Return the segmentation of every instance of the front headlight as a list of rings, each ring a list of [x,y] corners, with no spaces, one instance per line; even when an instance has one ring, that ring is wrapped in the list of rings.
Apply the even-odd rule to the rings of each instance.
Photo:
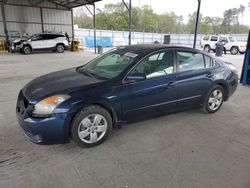
[[[33,115],[41,116],[48,115],[52,114],[56,107],[66,100],[70,98],[70,96],[68,95],[55,95],[53,96],[52,96],[42,100],[36,104],[35,104],[33,112]]]

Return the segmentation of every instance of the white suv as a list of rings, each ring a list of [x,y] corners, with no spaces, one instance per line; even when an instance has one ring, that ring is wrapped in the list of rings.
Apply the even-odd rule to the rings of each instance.
[[[239,53],[244,54],[246,50],[246,42],[237,42],[236,38],[232,36],[222,35],[203,35],[201,39],[201,49],[202,47],[204,51],[209,52],[212,50],[213,51],[215,51],[216,45],[216,43],[221,42],[225,43],[224,47],[224,51],[230,51],[231,53],[231,54],[235,55]]]
[[[56,51],[59,53],[63,53],[66,48],[67,50],[69,46],[69,42],[66,36],[62,34],[50,33],[42,33],[40,34],[35,34],[28,38],[27,40],[23,41],[20,47],[21,47],[21,52],[25,54],[29,54],[33,52],[34,51]]]

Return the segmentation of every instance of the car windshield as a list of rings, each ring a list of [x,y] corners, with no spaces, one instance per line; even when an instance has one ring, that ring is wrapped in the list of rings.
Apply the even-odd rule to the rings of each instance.
[[[37,34],[34,34],[29,37],[28,38],[27,40],[31,39],[37,36]]]
[[[103,55],[95,59],[85,66],[81,67],[78,68],[78,71],[89,76],[94,78],[108,80],[113,78],[117,76],[127,68],[134,60],[137,56],[137,54],[129,52],[123,48],[124,49],[120,48]]]
[[[234,37],[230,36],[228,37],[230,42],[237,42],[237,39]]]

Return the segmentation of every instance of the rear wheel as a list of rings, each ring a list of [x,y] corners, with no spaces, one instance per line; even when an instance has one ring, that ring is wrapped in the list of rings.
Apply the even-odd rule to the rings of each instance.
[[[63,53],[64,51],[64,46],[62,44],[58,44],[56,47],[56,51],[59,53]]]
[[[234,55],[238,54],[239,50],[238,47],[232,47],[230,50],[231,54]]]
[[[211,47],[209,45],[205,45],[204,47],[204,51],[208,53],[211,51]]]
[[[101,107],[96,105],[92,105],[85,108],[79,113],[77,114],[72,123],[71,132],[71,136],[73,141],[78,145],[82,147],[90,147],[95,146],[103,142],[106,138],[110,132],[112,128],[112,119],[109,113],[105,109]]]
[[[225,93],[224,89],[220,86],[219,85],[215,85],[210,91],[207,96],[204,102],[203,109],[205,112],[209,113],[213,113],[219,110],[223,103],[224,98],[225,94]]]

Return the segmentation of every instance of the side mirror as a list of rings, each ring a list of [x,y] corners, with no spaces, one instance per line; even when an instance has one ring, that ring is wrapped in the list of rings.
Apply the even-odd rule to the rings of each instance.
[[[145,80],[146,79],[146,75],[143,73],[132,73],[128,75],[126,79],[127,82],[132,82]]]

